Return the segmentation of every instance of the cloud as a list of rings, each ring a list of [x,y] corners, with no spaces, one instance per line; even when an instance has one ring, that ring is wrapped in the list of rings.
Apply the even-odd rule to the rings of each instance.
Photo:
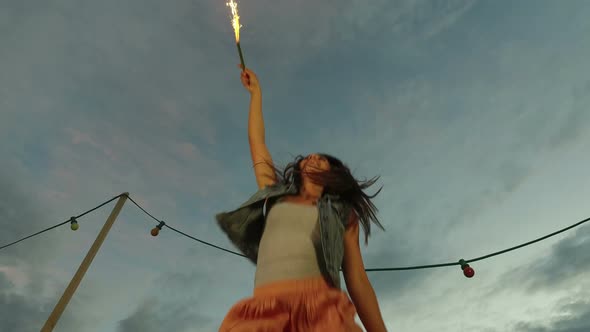
[[[561,111],[564,113],[563,119],[560,124],[559,128],[555,133],[551,141],[553,149],[562,147],[568,143],[574,141],[582,135],[590,126],[590,113],[589,109],[590,101],[590,80],[587,81],[574,85],[571,91],[571,98],[569,103],[565,105]]]
[[[153,331],[162,331],[162,323],[161,318],[157,316],[158,312],[153,309],[156,304],[155,300],[146,300],[140,304],[136,311],[127,318],[119,322],[118,332]],[[174,331],[179,331],[178,326]]]
[[[38,330],[44,323],[66,285],[54,275],[48,265],[54,255],[61,247],[55,236],[55,232],[49,232],[40,235],[35,239],[24,241],[0,251],[0,319],[3,329],[10,331],[29,331]],[[4,245],[37,231],[52,225],[43,217],[51,214],[43,211],[44,207],[37,201],[41,195],[32,192],[30,183],[22,169],[10,161],[2,160],[0,164],[0,219],[2,223],[3,230],[0,234],[0,243]],[[85,315],[74,315],[70,313],[64,314],[60,322],[60,327],[73,330],[79,330]],[[81,290],[78,300],[87,293]],[[77,301],[73,300],[71,304],[76,305]],[[8,174],[14,175],[9,178]]]
[[[55,167],[49,170],[54,178],[46,181],[52,183],[54,188],[60,191],[70,192],[78,190],[88,191],[98,200],[104,199],[105,195],[113,195],[126,191],[146,196],[154,186],[159,186],[159,192],[150,195],[166,195],[169,202],[171,193],[183,192],[187,195],[201,197],[224,189],[225,180],[223,170],[218,162],[210,158],[195,145],[180,138],[159,134],[155,134],[148,140],[126,135],[123,128],[98,120],[95,127],[86,127],[83,135],[78,129],[66,128],[63,137],[47,150],[49,157]],[[90,176],[103,179],[92,188],[87,188],[85,181],[80,180]]]
[[[358,0],[318,2],[269,1],[241,3],[245,62],[262,70],[271,149],[293,152],[317,148],[334,152],[365,176],[383,174],[384,190],[376,202],[387,233],[376,230],[364,255],[367,268],[435,263],[464,249],[472,233],[452,243],[449,234],[478,221],[519,192],[547,152],[579,145],[588,125],[588,74],[580,66],[588,56],[587,42],[565,22],[558,22],[563,5],[555,6],[546,27],[523,25],[523,17],[548,18],[540,6],[524,9],[529,16],[498,6],[499,16],[487,9],[475,12],[475,1],[379,0],[368,3]],[[221,3],[181,0],[171,3],[154,0],[121,4],[113,0],[84,3],[65,1],[27,6],[18,1],[2,2],[0,36],[8,43],[1,54],[0,101],[0,145],[5,153],[0,160],[0,219],[3,223],[0,241],[10,241],[66,218],[73,212],[125,190],[157,216],[204,240],[226,241],[212,220],[213,210],[239,203],[256,187],[247,160],[246,124],[247,96],[241,92],[235,64],[238,60],[230,29],[227,8]],[[149,236],[149,227],[126,220],[145,222],[135,208],[127,206],[103,250],[60,322],[61,331],[108,330],[215,330],[229,306],[252,291],[253,266],[244,260],[163,232],[157,241]],[[95,235],[90,229],[101,225],[109,208],[85,219],[75,238],[64,239],[57,230],[0,252],[0,319],[17,328],[39,329]],[[385,319],[392,322],[422,318],[423,330],[428,331],[428,318],[441,311],[450,318],[466,300],[441,296],[438,307],[431,303],[440,289],[446,270],[369,273],[381,300],[394,308]],[[586,258],[576,252],[587,250],[585,236],[558,245],[549,256],[519,270],[504,283],[527,284],[530,292],[551,293],[551,282],[567,293],[587,272]],[[580,328],[586,312],[560,306],[558,311],[574,313],[555,320],[552,327],[564,330],[568,319],[578,320]],[[485,317],[500,321],[507,313],[484,311],[489,301],[480,301],[482,291],[473,286],[471,296]],[[585,13],[579,5],[567,18],[585,32]],[[406,299],[420,297],[411,310],[395,301],[400,294]],[[523,328],[543,328],[523,320]],[[124,271],[113,283],[112,271]],[[180,256],[178,248],[194,248]],[[461,276],[457,267],[452,277]]]
[[[505,288],[507,284],[529,293],[544,292],[548,292],[557,288],[567,288],[583,284],[587,278],[585,278],[590,272],[590,225],[581,224],[573,234],[569,235],[552,246],[548,254],[533,261],[526,265],[514,269],[500,277],[498,285],[503,285],[502,288],[498,288],[490,291],[490,293],[511,289],[512,287]]]
[[[138,306],[140,307],[128,317],[118,322],[117,332],[157,332],[165,330],[174,331],[206,331],[202,327],[211,324],[211,318],[201,315],[198,311],[198,307],[190,303],[173,303],[175,302],[162,303],[155,299],[146,299]],[[174,316],[174,320],[169,318]]]
[[[154,282],[154,288],[149,297],[144,298],[133,313],[118,323],[118,332],[151,331],[171,330],[178,331],[210,331],[218,328],[226,312],[222,312],[218,310],[228,303],[236,302],[250,294],[253,283],[253,272],[252,265],[244,259],[223,253],[212,256],[208,249],[199,245],[190,248],[178,261],[178,266],[169,271],[161,273]],[[189,261],[194,263],[186,265]],[[232,271],[228,272],[228,266]]]
[[[355,0],[351,6],[347,6],[345,16],[352,18],[347,23],[359,28],[360,32],[375,32],[379,31],[393,40],[425,40],[435,36],[451,26],[460,18],[471,9],[476,2],[475,0],[456,0],[441,2],[436,2],[421,0],[383,1],[375,3],[367,3]]]
[[[0,319],[3,328],[7,331],[30,331],[39,330],[44,323],[43,319],[49,316],[49,311],[40,309],[39,302],[35,301],[34,298],[15,293],[10,291],[15,286],[5,277],[4,273],[0,272]]]
[[[46,227],[50,226],[44,217],[47,206],[42,205],[39,200],[39,193],[31,189],[32,182],[30,175],[17,160],[11,158],[0,161],[0,219],[2,223],[3,230],[0,234],[0,243],[7,244]],[[32,266],[43,265],[46,260],[51,257],[52,252],[59,246],[55,243],[47,243],[36,241],[26,241],[1,250],[0,261],[10,265],[18,265],[26,262]]]
[[[384,243],[373,243],[369,242],[369,246],[375,248],[369,253],[364,255],[365,268],[380,268],[409,266],[428,259],[425,254],[425,249],[421,254],[404,244],[400,239],[404,236],[401,232],[399,236],[393,236],[394,231],[387,233],[388,239],[388,243],[395,243],[395,246],[388,246]],[[384,300],[392,296],[402,296],[412,292],[426,281],[430,274],[424,270],[408,270],[404,271],[393,271],[367,272],[372,285],[380,298]],[[429,261],[424,264],[432,263]]]
[[[198,219],[194,212],[215,206],[203,197],[233,190],[225,183],[224,166],[211,157],[219,150],[219,111],[232,102],[226,92],[227,69],[221,64],[229,62],[229,52],[215,52],[213,48],[224,48],[225,39],[214,37],[227,23],[211,17],[212,9],[191,1],[177,1],[173,6],[155,1],[142,3],[131,11],[121,9],[118,3],[106,2],[78,5],[69,0],[58,4],[31,7],[9,2],[2,4],[2,11],[16,28],[2,29],[2,39],[10,42],[0,61],[4,74],[0,80],[0,93],[3,110],[0,128],[4,154],[0,164],[0,217],[4,231],[0,233],[0,243],[9,242],[51,225],[84,208],[127,190],[152,212],[166,211],[164,217],[177,220],[179,204],[191,211],[186,220]],[[81,257],[94,237],[93,224],[82,224],[76,238],[65,241],[56,230],[1,251],[0,274],[12,283],[3,285],[2,321],[16,326],[15,330],[38,330],[59,298],[78,264]],[[98,320],[103,327],[105,314],[116,320],[115,305],[103,306],[111,300],[136,292],[143,283],[108,285],[111,276],[95,280],[114,259],[109,250],[120,249],[120,256],[139,252],[147,246],[133,228],[133,237],[123,233],[111,234],[112,246],[103,246],[101,253],[107,260],[97,259],[60,321],[58,329],[66,331],[87,331]],[[121,263],[131,277],[123,276],[117,279],[123,283],[139,274],[133,265]],[[117,288],[125,289],[125,295],[113,294]],[[129,238],[139,244],[128,249]],[[92,221],[96,217],[90,214],[82,222]],[[128,225],[120,221],[116,227],[123,229]],[[217,69],[202,73],[206,66]],[[26,325],[19,317],[29,317]],[[127,218],[124,210],[120,219]]]
[[[329,52],[330,47],[362,43],[366,40],[388,40],[387,45],[392,45],[411,53],[409,41],[424,40],[433,37],[453,24],[472,7],[475,1],[467,0],[446,1],[443,3],[421,0],[386,1],[382,0],[368,2],[356,0],[344,1],[264,1],[241,7],[243,26],[242,39],[256,53],[272,53],[271,62],[273,67],[279,67],[283,71],[302,64],[321,53]],[[310,24],[301,24],[301,22],[310,22]]]
[[[421,0],[405,0],[392,2],[382,1],[380,8],[374,8],[373,14],[364,18],[362,26],[370,27],[373,29],[380,29],[388,36],[395,40],[403,39],[407,40],[426,39],[431,38],[442,32],[453,24],[471,8],[476,2],[472,0],[456,0],[441,2],[436,2]],[[372,6],[357,0],[358,8]],[[375,25],[376,21],[381,23]]]
[[[447,1],[440,3],[432,2],[428,2],[432,9],[433,14],[428,19],[432,22],[425,25],[424,32],[425,37],[430,39],[451,26],[471,9],[475,4],[477,0],[470,0],[468,1],[462,0],[456,1]],[[434,15],[435,19],[430,18]]]
[[[549,324],[540,324],[536,322],[518,322],[513,324],[511,331],[520,332],[584,332],[590,330],[590,301],[587,300],[588,296],[583,297],[570,297],[566,300],[570,303],[567,303],[555,306],[553,317]]]

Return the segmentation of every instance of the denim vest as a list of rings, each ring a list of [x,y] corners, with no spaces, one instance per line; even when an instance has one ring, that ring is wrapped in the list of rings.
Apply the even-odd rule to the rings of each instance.
[[[259,245],[265,226],[266,208],[268,200],[272,198],[278,198],[285,195],[297,195],[297,187],[292,183],[288,184],[278,183],[259,190],[237,209],[230,212],[222,212],[215,216],[218,224],[235,246],[256,265]],[[329,194],[323,194],[318,203],[319,227],[323,257],[318,257],[321,271],[327,276],[333,287],[340,289],[340,277],[339,270],[342,264],[344,255],[343,240],[344,231],[349,219],[351,209],[349,205],[344,203],[337,195]]]

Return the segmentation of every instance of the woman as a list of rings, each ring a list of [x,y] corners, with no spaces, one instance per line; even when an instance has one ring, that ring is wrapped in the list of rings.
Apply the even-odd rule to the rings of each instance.
[[[340,160],[325,154],[312,154],[306,157],[299,156],[281,172],[273,164],[265,142],[261,89],[256,74],[248,69],[242,69],[241,82],[251,95],[248,127],[249,141],[254,171],[259,189],[249,200],[233,211],[217,214],[216,218],[220,226],[234,244],[256,265],[254,296],[236,303],[229,311],[220,327],[221,332],[258,331],[316,331],[320,332],[362,331],[353,319],[357,312],[367,332],[386,331],[375,294],[366,274],[359,246],[359,222],[364,227],[366,244],[370,231],[370,220],[383,229],[375,215],[376,208],[369,200],[378,194],[369,197],[362,190],[374,184],[375,179],[359,184]],[[341,267],[352,302],[340,288],[339,268]]]

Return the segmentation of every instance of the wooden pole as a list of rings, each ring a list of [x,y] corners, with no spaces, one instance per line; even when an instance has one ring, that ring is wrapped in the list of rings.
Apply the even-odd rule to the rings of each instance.
[[[129,194],[124,192],[119,198],[116,204],[97,237],[74,276],[65,290],[62,296],[58,302],[40,332],[52,332],[58,321],[81,281],[107,235],[123,206]]]

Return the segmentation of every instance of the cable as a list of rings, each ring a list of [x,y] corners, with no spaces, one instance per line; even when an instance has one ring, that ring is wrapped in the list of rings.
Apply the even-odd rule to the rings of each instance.
[[[199,242],[229,253],[246,258],[247,256],[227,249],[211,244],[196,238],[176,229],[166,224],[164,226],[176,232],[192,239]]]
[[[524,247],[525,246],[535,243],[553,236],[578,226],[586,222],[590,221],[590,217],[577,223],[550,234],[526,243],[507,249],[483,256],[465,261],[467,263],[478,261]],[[450,262],[447,263],[428,265],[391,268],[373,268],[365,269],[366,272],[397,271],[402,270],[412,270],[460,265],[460,262]],[[166,224],[163,226],[170,228],[170,229],[194,240],[207,245],[242,257],[246,257],[245,255],[208,243],[185,233],[178,230]],[[155,221],[159,222],[161,221],[150,214],[130,197],[128,197],[135,205],[155,220]]]
[[[43,233],[63,225],[70,222],[71,218],[66,221],[50,227],[38,232],[8,244],[1,246],[0,249],[1,250],[5,248],[9,247],[18,243],[25,240]],[[121,195],[116,196],[109,200],[73,218],[77,219],[86,215],[100,208],[109,203],[122,196],[124,194],[119,194]]]
[[[503,250],[490,254],[469,260],[465,260],[465,263],[474,262],[495,256],[524,247],[556,235],[590,221],[589,217],[572,225],[537,239]],[[407,270],[411,270],[431,268],[452,266],[462,264],[459,262],[451,262],[449,263],[405,267],[389,268],[374,268],[364,269],[368,272],[392,271]],[[127,194],[120,194],[101,204],[73,218],[77,219],[98,209],[120,197],[125,195],[131,202],[147,215],[159,223],[162,222],[147,211]],[[201,243],[220,250],[242,257],[246,257],[245,255],[223,248],[199,239],[177,229],[164,223],[164,226],[184,236]],[[28,236],[0,247],[0,250],[9,247],[27,239],[63,225],[71,221],[69,218],[68,220]]]
[[[201,243],[212,247],[238,256],[245,257],[247,257],[245,255],[226,249],[212,244],[194,237],[172,227],[166,224],[164,224],[164,226],[180,234],[192,239]],[[130,201],[141,210],[153,219],[158,222],[160,222],[161,221],[148,212],[136,202],[129,196],[127,196]]]
[[[474,262],[505,253],[514,250],[518,249],[531,244],[535,243],[553,236],[580,225],[590,220],[590,217],[577,223],[545,236],[511,248],[503,250],[490,254],[469,260],[465,260],[466,263]],[[408,270],[429,268],[449,266],[456,265],[460,265],[457,261],[456,263],[449,263],[430,265],[418,266],[395,268],[380,268],[366,269],[366,271],[385,271],[404,270]]]

